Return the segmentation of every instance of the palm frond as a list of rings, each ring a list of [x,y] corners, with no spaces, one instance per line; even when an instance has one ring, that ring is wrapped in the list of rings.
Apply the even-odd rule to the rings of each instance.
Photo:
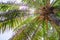
[[[41,19],[37,18],[36,17],[34,21],[34,18],[32,23],[32,21],[26,25],[26,30],[25,28],[22,32],[18,31],[20,32],[19,35],[15,34],[17,35],[13,36],[12,40],[28,40],[32,39],[32,37],[36,34],[33,32],[37,32],[38,27],[39,28],[38,24],[39,26],[41,22]],[[18,33],[18,32],[17,31],[17,33]],[[17,37],[19,38],[16,38]]]
[[[32,7],[39,8],[42,6],[46,5],[47,0],[21,0],[30,6]]]
[[[13,6],[9,4],[0,4],[0,11],[6,11],[16,9],[20,8],[18,7],[20,6],[13,5]]]
[[[23,20],[25,16],[29,15],[28,16],[31,14],[26,13],[27,11],[25,10],[24,12],[23,10],[10,10],[6,12],[4,12],[0,14],[0,17],[1,19],[0,19],[0,23],[1,25],[0,25],[0,30],[2,26],[2,28],[6,28],[7,25],[9,25],[9,27],[14,27],[14,24],[16,27],[17,23],[20,23],[18,21],[20,21]],[[2,29],[2,30],[4,30]],[[15,24],[16,24],[16,25]]]
[[[60,26],[56,25],[53,21],[51,21],[51,25],[54,26],[52,27],[56,29],[58,36],[58,40],[60,40]]]
[[[60,0],[55,0],[52,6],[56,6],[60,5]]]

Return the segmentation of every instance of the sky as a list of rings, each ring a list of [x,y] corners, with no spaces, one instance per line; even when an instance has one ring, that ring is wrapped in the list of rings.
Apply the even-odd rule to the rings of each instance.
[[[0,35],[0,40],[7,40],[13,36],[14,34],[13,30],[7,30],[7,28],[3,34],[1,32]],[[13,1],[11,0],[0,0],[0,2],[4,2],[11,1]],[[15,3],[20,3],[21,1],[22,0],[12,0],[15,1],[17,2]],[[52,0],[51,1],[52,3]]]
[[[0,33],[0,40],[7,40],[13,36],[14,34],[13,30],[7,30],[3,33],[4,34]]]

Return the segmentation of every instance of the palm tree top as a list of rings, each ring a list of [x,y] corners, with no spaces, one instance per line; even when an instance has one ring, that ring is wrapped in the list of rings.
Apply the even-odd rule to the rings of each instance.
[[[9,11],[5,12],[0,14],[2,19],[2,17],[3,17],[7,18],[5,20],[1,21],[0,25],[1,23],[0,27],[1,26],[0,28],[4,31],[6,29],[7,25],[10,25],[8,27],[14,28],[14,31],[16,31],[16,34],[10,39],[13,40],[42,40],[42,38],[45,40],[56,40],[60,39],[60,11],[59,13],[60,9],[60,5],[59,7],[60,3],[60,0],[53,0],[51,3],[50,1],[52,0],[22,0],[22,2],[28,6],[28,9],[26,10],[18,10],[20,6],[15,4],[10,11],[10,8]],[[35,8],[35,10],[32,14],[34,16],[29,15],[31,14],[29,8],[30,9],[31,8]],[[5,6],[7,7],[6,4],[2,4],[5,5],[0,8],[4,7],[3,8],[3,11]],[[18,7],[13,7],[16,6]],[[9,7],[11,7],[10,5]],[[32,12],[32,11],[31,10],[31,12]],[[13,27],[11,27],[11,26],[12,26]],[[51,30],[51,28],[52,28],[52,29]],[[49,33],[50,33],[50,34],[49,35]],[[55,35],[55,36],[54,37],[54,35]]]

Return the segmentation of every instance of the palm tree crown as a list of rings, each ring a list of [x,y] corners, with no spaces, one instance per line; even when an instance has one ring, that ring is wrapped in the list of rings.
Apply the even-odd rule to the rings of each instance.
[[[8,26],[10,28],[15,29],[13,30],[17,33],[11,38],[9,39],[12,40],[60,40],[60,0],[54,0],[50,3],[51,0],[22,0],[22,4],[23,2],[22,6],[23,5],[29,8],[25,9],[21,10],[23,9],[18,9],[20,8],[18,7],[22,8],[20,6],[22,5],[20,4],[14,4],[13,2],[13,7],[11,3],[7,4],[9,3],[4,4],[6,3],[1,4],[1,11],[2,11],[4,12],[0,13],[0,18],[3,18],[1,19],[0,20],[0,28],[2,31],[3,32],[7,27]],[[32,14],[31,12],[30,14],[30,9],[33,8],[35,9],[33,13],[31,9]],[[8,11],[5,10],[9,9],[8,10]]]

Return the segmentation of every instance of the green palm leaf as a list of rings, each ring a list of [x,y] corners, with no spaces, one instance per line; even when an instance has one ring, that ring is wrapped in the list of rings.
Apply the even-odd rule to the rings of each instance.
[[[31,35],[34,36],[33,33],[33,31],[34,33],[37,27],[38,29],[38,24],[41,24],[39,23],[40,19],[38,21],[38,17],[37,19],[32,22],[32,21],[25,26],[27,27],[23,29],[25,30],[20,30],[23,31],[19,33],[19,35],[16,34],[14,38],[11,40],[25,40],[29,39],[29,36],[31,39]],[[18,37],[17,39],[15,38]],[[33,25],[32,26],[32,24],[33,24]],[[27,31],[27,29],[28,29],[28,30]],[[31,30],[30,31],[30,29],[31,29]]]
[[[32,7],[39,8],[42,6],[46,5],[47,1],[48,0],[21,0],[30,6]]]

